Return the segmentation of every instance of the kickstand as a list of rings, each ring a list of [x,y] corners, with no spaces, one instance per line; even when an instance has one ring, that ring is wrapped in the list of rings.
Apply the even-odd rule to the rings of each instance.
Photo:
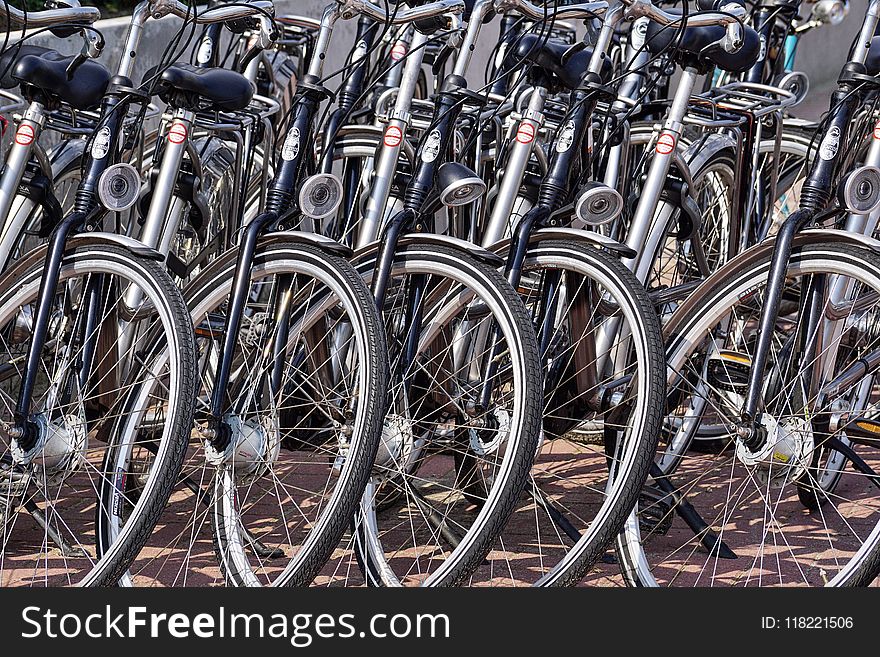
[[[553,503],[549,500],[535,483],[533,486],[528,487],[528,491],[535,501],[539,505],[546,511],[552,521],[562,529],[563,533],[576,543],[581,539],[582,535],[577,529]]]
[[[855,470],[865,475],[871,483],[880,489],[880,476],[849,446],[844,443],[835,436],[829,438],[825,444],[829,447],[843,454],[852,464]]]
[[[535,502],[545,510],[552,521],[562,529],[563,533],[576,543],[581,539],[582,535],[572,523],[568,519],[565,515],[543,492],[535,481],[534,486],[528,487],[528,492]],[[601,558],[601,563],[612,564],[618,564],[617,560],[612,552],[606,551]]]
[[[244,533],[248,545],[254,552],[258,556],[265,559],[273,559],[285,557],[286,552],[280,548],[271,549],[250,533],[250,531],[241,524],[241,528]],[[180,480],[197,498],[202,503],[210,507],[212,503],[212,495],[206,490],[202,490],[200,487],[191,477],[187,476]]]
[[[424,515],[426,520],[450,545],[454,550],[460,543],[462,538],[449,527],[446,521],[436,510],[415,488],[410,487],[409,491]]]
[[[672,483],[662,472],[656,464],[652,463],[650,473],[658,488],[672,499],[676,512],[695,534],[703,546],[708,550],[710,555],[725,559],[737,559],[738,557],[720,537],[711,530],[709,526],[687,499],[677,491]]]
[[[24,501],[24,507],[41,528],[43,528],[49,538],[60,549],[63,556],[69,558],[75,558],[88,556],[85,550],[81,548],[69,545],[53,526],[49,524],[44,513],[33,500]]]

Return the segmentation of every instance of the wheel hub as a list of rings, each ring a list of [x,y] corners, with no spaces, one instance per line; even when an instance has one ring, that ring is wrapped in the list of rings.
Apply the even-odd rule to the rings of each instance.
[[[230,431],[230,439],[226,448],[221,452],[211,445],[210,441],[205,442],[206,460],[214,466],[230,464],[237,478],[252,480],[264,475],[275,462],[280,452],[281,442],[277,421],[272,417],[264,415],[257,419],[243,420],[235,415],[226,415],[223,421]]]
[[[409,457],[413,450],[414,438],[413,426],[411,420],[401,415],[390,415],[384,420],[380,443],[375,461],[375,465],[380,468],[399,469]]]
[[[37,442],[31,449],[26,451],[20,447],[17,441],[13,442],[11,451],[15,464],[22,466],[31,465],[49,477],[53,478],[76,470],[84,460],[88,442],[87,435],[87,427],[84,419],[80,415],[67,414],[50,421],[43,415],[36,415],[33,421],[37,428]]]
[[[752,470],[754,475],[761,483],[781,487],[784,483],[794,481],[805,473],[812,459],[813,450],[815,445],[811,423],[806,418],[792,417],[780,422],[767,413],[761,417],[761,424],[766,432],[766,439],[761,446],[752,451],[741,438],[737,440],[736,455],[741,462]]]
[[[506,443],[510,429],[510,415],[505,409],[495,408],[489,416],[488,426],[484,428],[470,428],[468,431],[470,446],[473,451],[481,457],[496,452]]]

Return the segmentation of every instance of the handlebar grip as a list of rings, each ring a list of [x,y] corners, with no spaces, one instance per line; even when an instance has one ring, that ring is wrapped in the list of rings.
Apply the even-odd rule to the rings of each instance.
[[[741,6],[745,7],[745,2],[742,0],[697,0],[697,7],[703,11],[719,11],[724,6],[732,3],[741,5]]]
[[[443,15],[439,15],[414,21],[413,25],[421,34],[430,35],[447,27],[448,25],[448,20]]]

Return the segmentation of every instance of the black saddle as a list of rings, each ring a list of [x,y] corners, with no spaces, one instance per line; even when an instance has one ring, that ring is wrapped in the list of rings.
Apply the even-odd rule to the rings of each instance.
[[[537,34],[526,34],[520,39],[515,52],[516,57],[530,61],[548,73],[553,74],[566,88],[573,89],[578,87],[582,77],[587,70],[593,52],[592,48],[584,48],[573,53],[563,62],[563,55],[573,46],[548,39],[544,36]],[[601,76],[603,80],[607,80],[612,68],[607,57],[603,64]]]
[[[7,89],[23,84],[39,89],[46,95],[61,100],[76,109],[88,109],[98,105],[105,92],[111,76],[108,70],[99,63],[89,60],[85,61],[75,70],[72,79],[68,79],[67,69],[75,57],[62,55],[56,51],[34,45],[24,45],[20,47],[12,46],[0,58],[0,87]]]
[[[222,68],[199,68],[186,63],[177,62],[166,69],[161,74],[158,86],[158,92],[161,98],[172,105],[189,109],[198,109],[199,100],[206,101],[216,109],[222,111],[233,111],[240,110],[248,106],[255,92],[254,85],[240,73]],[[148,80],[155,76],[155,68],[145,74],[144,80]]]
[[[865,64],[867,70],[867,74],[873,76],[880,74],[880,36],[874,36],[871,41],[868,55]]]
[[[745,72],[755,64],[760,54],[760,40],[756,31],[746,25],[743,30],[743,45],[737,53],[728,53],[719,48],[704,53],[704,48],[726,36],[726,28],[720,25],[706,26],[686,27],[678,48],[680,52],[695,56],[714,65],[720,69],[731,72]],[[674,25],[664,27],[654,22],[650,22],[646,36],[648,50],[655,54],[665,49],[675,38],[678,31]],[[680,15],[680,10],[668,9],[668,13]]]

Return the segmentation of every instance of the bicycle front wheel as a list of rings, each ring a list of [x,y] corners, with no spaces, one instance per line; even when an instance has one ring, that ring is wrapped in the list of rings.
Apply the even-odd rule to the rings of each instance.
[[[507,521],[523,489],[536,450],[540,424],[541,374],[534,331],[522,301],[492,266],[461,250],[429,244],[408,244],[394,255],[382,310],[391,361],[390,411],[385,419],[380,447],[348,549],[328,565],[321,582],[329,585],[363,583],[350,566],[356,558],[368,584],[387,586],[434,586],[462,584],[481,563]],[[374,274],[375,256],[357,263],[368,280]]]
[[[274,239],[259,246],[245,287],[246,305],[231,360],[231,373],[226,392],[221,424],[229,434],[229,448],[220,454],[203,439],[191,442],[179,481],[161,525],[130,572],[129,582],[138,585],[173,585],[300,586],[309,584],[331,554],[355,514],[376,453],[385,409],[388,374],[387,353],[376,304],[357,272],[347,261],[312,245]],[[236,250],[232,250],[212,261],[184,291],[195,326],[201,387],[196,403],[196,424],[205,424],[220,362],[226,316],[235,281]],[[145,458],[141,470],[151,467]]]
[[[638,499],[657,444],[665,396],[664,356],[659,323],[643,287],[617,258],[594,247],[550,240],[531,246],[524,263],[519,291],[536,324],[545,374],[542,437],[524,495],[486,563],[471,577],[470,584],[559,586],[576,584],[606,551]]]
[[[765,440],[757,447],[746,446],[735,432],[745,397],[770,267],[770,249],[749,252],[703,284],[670,320],[667,353],[669,393],[656,470],[618,542],[625,577],[630,584],[653,586],[689,586],[864,585],[872,580],[880,566],[880,500],[876,484],[880,458],[875,439],[865,440],[859,423],[872,428],[878,417],[875,368],[859,368],[861,361],[870,362],[880,347],[880,260],[874,252],[841,244],[810,244],[806,235],[794,250],[787,271],[782,305],[774,333],[762,390],[763,405],[759,422]],[[816,329],[807,330],[800,314],[809,300],[820,319]],[[709,448],[694,449],[693,437],[698,433],[718,438]]]
[[[194,343],[191,325],[183,300],[159,261],[142,258],[116,246],[92,245],[77,247],[65,255],[52,305],[48,335],[40,355],[40,368],[28,417],[37,428],[37,440],[29,449],[0,434],[0,526],[2,533],[0,581],[4,585],[114,585],[141,550],[165,506],[180,467],[191,426],[195,381]],[[40,288],[44,251],[19,261],[0,281],[0,331],[4,365],[0,370],[0,412],[5,427],[12,423]],[[149,450],[152,468],[135,473],[130,466],[136,453]],[[121,418],[146,429],[137,435],[120,427]],[[131,495],[125,482],[139,480],[138,495]]]

